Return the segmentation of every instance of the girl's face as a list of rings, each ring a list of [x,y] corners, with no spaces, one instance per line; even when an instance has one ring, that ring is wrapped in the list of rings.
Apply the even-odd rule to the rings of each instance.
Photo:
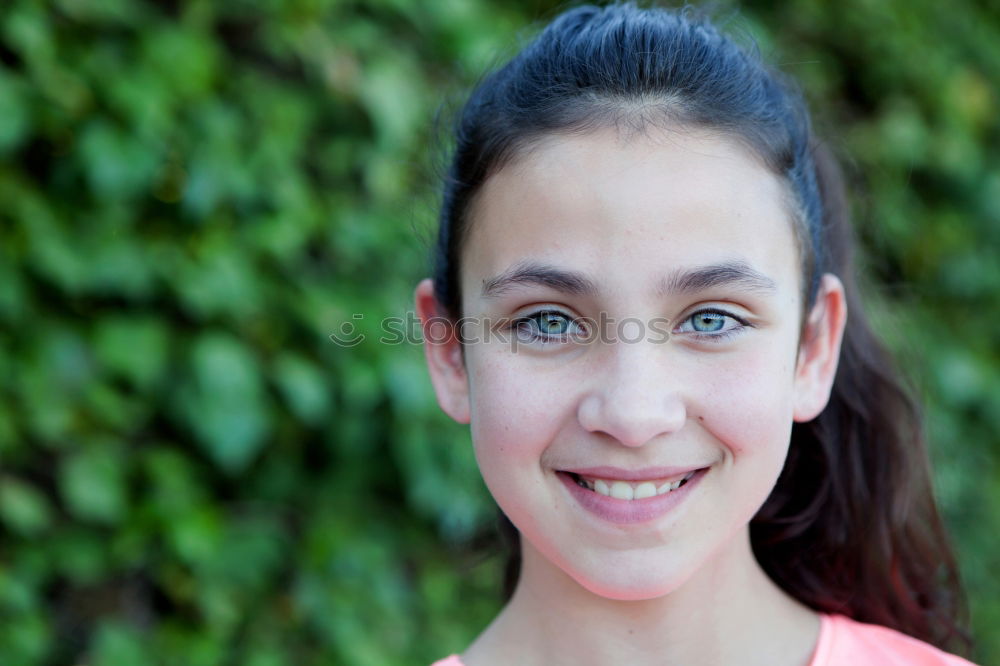
[[[613,129],[584,135],[549,137],[488,180],[474,203],[462,261],[464,360],[454,339],[426,345],[431,372],[442,407],[457,420],[470,422],[476,457],[488,489],[523,537],[526,555],[540,556],[594,593],[616,599],[646,599],[669,593],[707,562],[746,538],[747,524],[771,492],[785,461],[793,420],[809,420],[824,407],[834,372],[844,316],[839,281],[827,275],[800,345],[802,315],[800,262],[785,196],[779,180],[733,140],[705,132],[681,130],[624,140]],[[417,288],[418,306],[427,321],[433,307],[429,281]]]

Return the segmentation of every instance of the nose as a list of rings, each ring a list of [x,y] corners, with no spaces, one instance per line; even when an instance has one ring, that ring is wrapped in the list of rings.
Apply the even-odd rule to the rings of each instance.
[[[683,426],[688,416],[678,375],[671,372],[670,350],[654,342],[646,341],[630,344],[619,341],[605,350],[606,354],[601,363],[606,365],[592,376],[594,387],[585,394],[578,407],[578,422],[589,432],[603,432],[628,447],[638,447],[659,436],[675,432]]]

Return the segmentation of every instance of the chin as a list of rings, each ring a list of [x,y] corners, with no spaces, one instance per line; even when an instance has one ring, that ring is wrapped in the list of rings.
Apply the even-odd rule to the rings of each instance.
[[[643,601],[663,597],[673,592],[681,586],[687,578],[675,573],[664,572],[657,576],[652,576],[648,572],[641,572],[637,577],[626,577],[610,579],[606,576],[599,578],[591,576],[573,576],[577,583],[590,592],[596,595],[607,599],[619,601]]]

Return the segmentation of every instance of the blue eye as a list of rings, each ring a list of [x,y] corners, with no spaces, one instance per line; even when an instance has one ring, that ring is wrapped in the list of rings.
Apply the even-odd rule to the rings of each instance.
[[[692,315],[690,319],[693,329],[698,332],[716,332],[724,328],[726,317],[714,312],[703,312]]]
[[[511,325],[521,340],[525,342],[542,341],[560,341],[572,335],[581,335],[580,326],[572,318],[561,312],[553,310],[542,310],[517,319]]]
[[[683,321],[677,332],[692,334],[694,338],[712,341],[722,341],[752,326],[749,322],[726,311],[714,309],[706,309],[695,312]]]

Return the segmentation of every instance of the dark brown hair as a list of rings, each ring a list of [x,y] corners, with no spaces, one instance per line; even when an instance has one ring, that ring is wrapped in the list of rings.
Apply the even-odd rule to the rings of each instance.
[[[722,35],[709,21],[682,10],[640,9],[629,2],[602,7],[583,6],[566,11],[507,64],[483,79],[466,102],[455,129],[455,146],[444,188],[434,266],[435,294],[449,317],[460,318],[459,272],[463,239],[468,235],[468,204],[487,179],[539,137],[553,133],[578,133],[609,125],[641,129],[648,123],[662,122],[718,129],[744,143],[788,185],[801,253],[806,312],[814,301],[821,274],[831,272],[845,283],[849,316],[829,405],[814,421],[794,425],[786,464],[775,488],[750,525],[752,546],[763,569],[789,594],[814,609],[887,626],[950,650],[968,650],[964,602],[955,562],[934,502],[919,411],[865,318],[854,276],[851,227],[839,167],[813,135],[804,101],[785,77],[764,65],[755,52]],[[508,551],[505,594],[511,596],[520,570],[519,533],[501,512],[500,532]]]

